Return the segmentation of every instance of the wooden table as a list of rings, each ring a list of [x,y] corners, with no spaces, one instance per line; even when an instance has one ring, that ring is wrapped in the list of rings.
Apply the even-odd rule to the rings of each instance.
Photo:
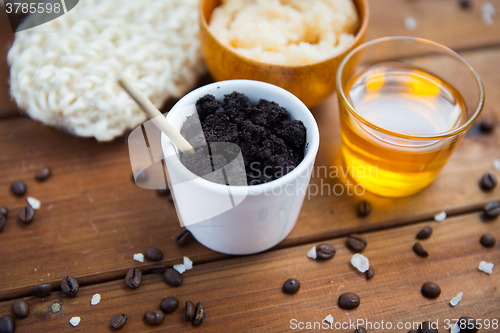
[[[173,238],[181,231],[173,204],[153,191],[140,189],[132,183],[127,145],[121,140],[100,144],[91,139],[75,138],[21,116],[9,100],[6,81],[8,70],[3,59],[0,66],[0,205],[6,205],[11,211],[0,237],[0,316],[11,313],[13,299],[25,298],[31,307],[30,317],[16,322],[18,332],[107,332],[111,318],[117,313],[126,313],[129,319],[122,332],[161,331],[186,331],[195,329],[183,319],[183,306],[167,317],[161,326],[149,327],[141,319],[146,309],[157,308],[164,297],[175,296],[184,304],[185,300],[201,301],[207,312],[206,321],[196,330],[214,332],[307,330],[298,323],[321,322],[329,313],[340,323],[365,319],[376,325],[382,321],[394,324],[392,329],[368,329],[374,332],[405,332],[409,329],[396,328],[397,322],[408,323],[439,319],[441,330],[446,321],[468,315],[481,320],[500,320],[500,267],[495,267],[491,276],[477,270],[481,260],[500,265],[500,243],[488,250],[479,244],[480,235],[489,232],[500,240],[500,219],[484,222],[480,213],[485,204],[500,200],[500,187],[487,194],[479,189],[478,181],[483,173],[490,172],[500,178],[500,172],[493,169],[493,160],[500,157],[500,16],[496,15],[494,25],[488,26],[481,21],[481,1],[474,1],[471,10],[463,11],[453,0],[372,0],[368,39],[390,35],[411,35],[430,39],[455,49],[479,72],[486,88],[486,104],[481,118],[495,120],[496,130],[490,135],[479,134],[475,128],[471,131],[436,181],[421,193],[404,199],[387,199],[366,193],[362,198],[347,196],[315,196],[306,201],[294,230],[282,243],[265,253],[241,257],[233,257],[214,252],[195,242],[183,248],[177,246]],[[338,164],[339,134],[337,98],[333,95],[312,110],[320,125],[321,143],[316,166]],[[164,265],[180,264],[184,255],[195,261],[193,269],[184,273],[184,284],[178,288],[168,287],[161,277],[147,271],[151,263],[133,261],[133,253],[143,252],[152,245],[164,251]],[[345,246],[346,234],[359,233],[369,241],[364,253],[376,271],[375,277],[369,280],[350,266],[351,253]],[[43,201],[32,225],[24,226],[17,221],[17,213],[27,199],[14,197],[9,192],[10,182],[16,179],[26,181],[29,195]],[[425,260],[412,252],[416,233],[427,224],[435,228],[432,237],[422,243],[431,254]],[[330,261],[311,260],[305,256],[310,248],[320,243],[332,244],[338,251]],[[60,281],[67,274],[76,277],[82,286],[76,298],[68,298],[58,288]],[[337,307],[337,298],[343,292],[356,292],[362,300],[359,308],[347,312]],[[142,285],[134,290],[127,288],[123,280],[127,269],[139,267],[144,273]],[[441,285],[442,295],[434,301],[420,295],[421,284],[431,280]],[[31,286],[42,282],[54,284],[55,291],[43,300],[31,296]],[[301,290],[293,296],[282,293],[281,286],[288,277],[295,277],[301,281]],[[373,213],[364,219],[356,216],[356,205],[363,198],[373,203]],[[52,168],[54,176],[42,184],[34,181],[35,170],[45,165]],[[2,22],[0,55],[4,60],[11,38]],[[403,23],[406,16],[414,16],[418,24],[415,31],[406,31]],[[432,217],[443,209],[449,216],[443,223],[433,222]],[[463,300],[454,308],[448,302],[460,292],[464,292]],[[68,322],[73,315],[81,317],[81,324],[74,329]],[[103,297],[98,305],[90,306],[90,299],[97,292]],[[62,303],[62,310],[54,314],[48,308],[55,302]],[[333,184],[342,180],[313,178],[312,183],[326,182]],[[500,332],[499,328],[489,328],[479,332]],[[353,332],[352,328],[332,330],[336,332]],[[500,11],[500,0],[491,1]]]

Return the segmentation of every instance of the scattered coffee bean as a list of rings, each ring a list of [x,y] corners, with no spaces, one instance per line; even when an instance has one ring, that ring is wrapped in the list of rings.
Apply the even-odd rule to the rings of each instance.
[[[495,124],[492,120],[488,119],[484,120],[480,123],[480,128],[481,132],[488,134],[492,132],[494,130]]]
[[[5,217],[1,215],[0,216],[0,233],[3,229],[5,224]]]
[[[352,235],[347,238],[347,243],[349,247],[357,253],[359,253],[363,251],[366,247],[367,245],[367,241],[361,237],[356,235]]]
[[[164,319],[164,315],[161,312],[154,309],[150,309],[146,311],[144,315],[144,318],[147,323],[151,325],[157,326],[163,323]]]
[[[160,196],[166,196],[170,194],[170,189],[168,187],[165,189],[157,189],[157,194]]]
[[[149,268],[150,271],[155,274],[162,275],[164,274],[168,267],[162,264],[158,264],[160,265],[151,265]]]
[[[154,261],[159,261],[163,258],[163,254],[159,249],[152,247],[151,247],[147,249],[145,253],[145,257],[147,260]]]
[[[423,257],[428,257],[429,253],[425,250],[420,242],[416,242],[413,247],[413,250],[418,256]]]
[[[353,293],[345,293],[341,295],[340,295],[338,299],[338,306],[343,309],[353,309],[357,308],[360,304],[360,299],[358,295]]]
[[[285,293],[290,294],[294,294],[298,292],[300,288],[300,283],[297,279],[293,278],[288,278],[284,283],[282,288]]]
[[[196,326],[198,326],[202,324],[206,316],[206,313],[202,306],[200,302],[198,302],[195,309],[195,315],[192,321],[192,324]]]
[[[79,285],[77,281],[74,277],[70,276],[67,276],[62,279],[61,284],[61,289],[63,293],[71,297],[77,296],[76,295],[79,289]]]
[[[15,331],[15,323],[14,318],[8,315],[3,315],[5,316],[0,317],[0,332],[3,333],[14,333]]]
[[[422,240],[428,239],[432,234],[433,230],[430,226],[426,226],[419,232],[418,233],[416,236],[417,239]]]
[[[165,298],[161,301],[160,306],[161,311],[165,313],[170,313],[175,312],[179,305],[179,301],[177,298],[173,297],[168,297],[166,298]]]
[[[372,211],[372,204],[366,200],[362,200],[364,201],[359,202],[358,207],[358,212],[359,216],[363,217],[369,215]]]
[[[494,246],[496,242],[496,239],[490,234],[485,234],[480,238],[480,242],[484,247],[489,248]]]
[[[32,292],[34,296],[42,298],[48,296],[52,292],[52,288],[51,284],[47,283],[48,284],[42,284],[36,285],[32,288]]]
[[[0,207],[0,216],[2,216],[6,218],[8,217],[8,215],[9,211],[7,207]]]
[[[458,0],[459,5],[461,9],[465,10],[470,9],[471,5],[471,0]]]
[[[367,333],[366,329],[362,327],[358,328],[353,332],[356,333]]]
[[[13,302],[12,307],[12,311],[16,317],[17,317],[21,319],[28,317],[29,313],[29,304],[23,299],[18,299]]]
[[[50,177],[51,173],[51,171],[49,168],[45,167],[43,167],[36,172],[35,177],[36,180],[41,182],[46,180]]]
[[[474,318],[467,316],[464,316],[460,317],[457,323],[460,329],[460,333],[476,333],[479,329],[477,324]]]
[[[316,247],[316,252],[318,260],[319,259],[329,259],[333,257],[335,255],[336,251],[332,246],[325,244],[321,244]]]
[[[117,313],[111,320],[110,325],[113,329],[119,329],[123,327],[126,323],[128,318],[126,314],[121,313]]]
[[[168,268],[165,272],[164,274],[164,278],[167,284],[171,285],[169,286],[177,287],[181,285],[183,281],[182,275],[177,271],[172,268]]]
[[[125,278],[125,285],[130,288],[134,289],[139,287],[142,279],[142,273],[140,269],[134,268],[136,269],[132,268],[128,270],[128,271]]]
[[[428,282],[424,283],[421,289],[422,296],[433,299],[438,297],[441,293],[441,291],[440,287],[436,284],[432,282]]]
[[[366,278],[367,280],[371,279],[374,275],[374,269],[375,268],[371,267],[366,271],[365,275],[366,273]]]
[[[190,231],[188,230],[184,230],[180,232],[176,238],[176,244],[182,247],[185,246],[190,242],[193,237]]]
[[[26,192],[26,186],[22,181],[18,180],[11,182],[11,190],[13,194],[20,197],[24,195]]]
[[[192,321],[195,316],[196,312],[196,308],[193,302],[188,300],[185,304],[185,317],[186,321]]]
[[[498,182],[496,178],[493,174],[487,173],[483,175],[480,182],[480,186],[483,191],[490,191],[494,189],[497,185]]]
[[[29,224],[33,221],[34,215],[34,211],[30,206],[26,206],[20,209],[18,217],[21,222],[25,224]]]
[[[500,203],[496,202],[492,202],[492,203],[487,204],[484,209],[484,215],[488,218],[494,218],[500,215]]]
[[[428,321],[427,321],[420,323],[418,333],[438,333],[438,330],[433,323],[432,323]]]

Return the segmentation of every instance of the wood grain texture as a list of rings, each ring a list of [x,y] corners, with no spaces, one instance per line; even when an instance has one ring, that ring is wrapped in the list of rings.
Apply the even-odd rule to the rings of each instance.
[[[409,329],[396,329],[397,322],[420,322],[426,320],[438,321],[441,330],[447,319],[456,319],[466,314],[477,319],[500,320],[500,275],[499,271],[500,245],[488,249],[480,246],[479,237],[486,232],[500,238],[500,220],[483,222],[477,213],[448,219],[441,223],[429,222],[364,234],[369,244],[363,252],[375,269],[375,276],[369,281],[349,264],[353,253],[345,247],[345,238],[326,241],[338,250],[333,259],[322,261],[309,259],[305,255],[315,243],[249,256],[198,265],[183,274],[184,282],[179,288],[168,287],[159,275],[146,275],[139,289],[131,290],[120,280],[81,288],[76,298],[68,298],[60,292],[54,292],[45,299],[26,298],[32,309],[29,318],[17,321],[18,332],[56,331],[61,332],[106,332],[110,319],[117,313],[125,313],[130,318],[121,332],[143,332],[188,331],[194,328],[183,320],[184,302],[189,300],[202,302],[207,313],[206,321],[197,329],[206,332],[284,332],[290,330],[290,320],[295,319],[299,322],[320,322],[330,313],[337,323],[364,319],[373,323],[390,322],[394,325],[393,329],[369,329],[370,332],[407,332]],[[166,296],[176,296],[182,305],[176,312],[167,315],[163,325],[156,327],[147,326],[142,319],[143,312],[151,308],[158,308],[160,301]],[[428,223],[435,229],[431,238],[421,242],[431,255],[425,259],[417,256],[412,250],[416,233]],[[356,310],[342,310],[337,305],[337,298],[344,292],[355,292],[361,297],[361,305]],[[420,292],[422,284],[429,281],[437,283],[443,292],[436,300],[425,299]],[[281,290],[282,283],[290,277],[296,277],[301,283],[300,291],[294,295],[283,294]],[[478,263],[483,260],[497,265],[491,275],[478,271]],[[47,308],[55,301],[62,302],[62,311],[57,314],[50,313]],[[12,301],[0,302],[0,314],[9,314]],[[464,292],[463,300],[454,308],[448,302],[460,292]],[[74,329],[68,322],[72,316],[81,316],[82,322]],[[89,300],[95,292],[101,294],[101,302],[93,307]],[[336,329],[335,332],[352,332],[354,329]],[[499,332],[499,328],[479,331]]]
[[[94,283],[123,276],[127,269],[139,264],[131,259],[134,253],[145,251],[147,247],[154,246],[163,250],[166,264],[178,263],[186,254],[198,263],[225,257],[196,244],[184,250],[177,247],[173,239],[181,229],[173,206],[164,198],[158,197],[155,192],[138,188],[130,180],[131,171],[127,146],[120,140],[110,143],[100,144],[91,139],[76,138],[43,126],[26,118],[12,118],[0,122],[0,205],[6,205],[11,212],[0,238],[0,300],[27,294],[33,285],[41,281],[56,282],[66,275],[73,275],[85,283]],[[500,188],[488,193],[480,192],[477,182],[484,172],[493,172],[500,178],[500,173],[493,170],[492,160],[499,157],[500,133],[497,129],[491,136],[473,135],[466,138],[435,183],[421,193],[408,198],[398,199],[387,199],[368,194],[363,196],[374,203],[374,212],[366,218],[361,219],[356,216],[355,207],[360,198],[345,195],[313,196],[305,202],[294,231],[278,247],[294,245],[423,220],[443,210],[453,214],[479,208],[488,202],[500,199]],[[326,166],[338,164],[339,138],[336,100],[332,98],[314,111],[320,127],[321,143],[317,165]],[[500,89],[500,84],[496,79],[500,67],[494,65],[499,59],[500,49],[467,53],[466,57],[484,78],[487,93]],[[17,221],[16,214],[26,203],[26,198],[14,198],[9,191],[9,183],[16,179],[25,180],[29,195],[42,200],[42,208],[38,211],[32,225],[24,226]],[[484,116],[499,120],[500,95],[490,93]],[[33,179],[36,170],[45,165],[53,168],[53,177],[44,183],[38,183]],[[330,184],[342,183],[343,179],[323,179]],[[315,178],[312,183],[321,183],[321,179]]]
[[[2,1],[0,4],[0,119],[6,117],[15,116],[19,115],[15,102],[11,100],[8,81],[9,79],[9,68],[7,64],[7,53],[11,46],[14,36]]]

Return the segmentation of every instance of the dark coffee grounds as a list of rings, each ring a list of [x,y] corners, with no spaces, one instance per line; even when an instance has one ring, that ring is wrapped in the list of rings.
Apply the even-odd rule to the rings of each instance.
[[[236,144],[241,152],[244,162],[247,184],[252,185],[266,183],[279,178],[293,170],[303,160],[306,137],[306,129],[302,121],[289,119],[287,110],[274,102],[261,99],[256,105],[252,105],[250,101],[244,94],[234,92],[225,96],[223,102],[216,100],[213,95],[208,94],[198,99],[196,105],[204,136],[196,130],[199,126],[196,117],[192,116],[187,118],[181,130],[181,134],[195,147],[203,145],[205,139],[210,145],[196,148],[197,153],[193,156],[181,154],[181,162],[193,172],[198,175],[205,175],[222,167],[230,162],[227,152],[223,154],[214,153],[212,142],[224,142]],[[237,155],[239,151],[233,148],[233,156]],[[231,150],[229,144],[224,150]],[[210,146],[211,154],[206,154]]]

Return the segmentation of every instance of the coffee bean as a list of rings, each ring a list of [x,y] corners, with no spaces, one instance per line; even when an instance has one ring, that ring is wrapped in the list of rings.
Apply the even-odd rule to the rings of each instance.
[[[130,288],[134,289],[139,287],[142,279],[142,273],[140,269],[134,268],[136,269],[132,268],[128,270],[128,271],[125,278],[125,285]]]
[[[492,120],[488,119],[484,119],[480,124],[480,128],[481,132],[488,134],[492,132],[493,132],[494,128],[495,128],[495,124]]]
[[[496,202],[492,202],[492,203],[487,204],[484,209],[484,215],[488,218],[494,218],[500,215],[500,203]]]
[[[478,331],[478,326],[474,318],[467,316],[464,316],[460,317],[457,323],[460,329],[460,333],[474,333]]]
[[[363,217],[369,215],[372,211],[372,204],[369,202],[365,200],[362,201],[358,203],[358,212],[359,216]]]
[[[200,302],[198,302],[195,309],[195,315],[192,321],[192,324],[196,326],[198,326],[202,324],[206,316],[206,313],[202,306]]]
[[[18,180],[11,182],[11,190],[13,194],[20,197],[24,195],[26,192],[26,186],[22,181]]]
[[[62,279],[61,284],[61,289],[63,293],[71,297],[77,296],[76,295],[79,289],[79,285],[77,281],[74,277],[70,276],[67,276]]]
[[[170,313],[174,312],[178,308],[179,302],[179,301],[177,298],[173,297],[167,297],[162,300],[160,304],[160,309],[165,313]]]
[[[432,234],[433,230],[430,226],[426,226],[419,232],[418,233],[416,236],[417,239],[422,240],[428,239]]]
[[[7,207],[0,207],[0,216],[2,216],[6,218],[8,217],[8,215],[9,211]]]
[[[48,296],[52,292],[52,288],[51,284],[47,284],[42,284],[36,285],[32,288],[32,292],[34,296],[42,298]]]
[[[37,171],[35,175],[35,179],[40,182],[47,180],[50,176],[51,174],[51,170],[45,166]]]
[[[367,333],[366,329],[362,327],[358,328],[353,332],[356,333]]]
[[[423,247],[420,242],[416,242],[413,247],[413,251],[419,256],[422,257],[428,257],[429,254],[428,253]]]
[[[188,300],[185,304],[185,317],[186,321],[192,321],[195,316],[196,312],[196,308],[193,302]]]
[[[340,295],[338,299],[338,306],[343,309],[353,309],[357,308],[360,304],[360,299],[358,295],[353,293],[345,293],[341,295]]]
[[[159,261],[163,258],[163,254],[159,249],[152,247],[151,247],[147,249],[145,253],[145,257],[147,260],[154,261]]]
[[[154,309],[150,309],[146,311],[144,315],[144,318],[147,323],[151,325],[157,326],[163,323],[164,319],[164,315],[161,312]]]
[[[5,217],[1,215],[0,216],[0,233],[3,229],[5,224]]]
[[[164,274],[164,278],[167,284],[171,285],[169,286],[177,287],[181,285],[183,281],[183,279],[180,273],[172,268],[168,268],[165,272]]]
[[[18,299],[13,302],[12,307],[12,311],[16,317],[17,317],[21,319],[28,317],[29,313],[29,304],[23,299]]]
[[[498,182],[496,178],[493,174],[487,173],[483,175],[480,181],[480,186],[483,191],[490,191],[494,189],[497,185]]]
[[[438,330],[436,326],[432,323],[428,321],[427,321],[420,323],[418,333],[438,333]]]
[[[110,326],[114,329],[119,329],[123,327],[126,323],[128,318],[126,314],[120,313],[118,313],[112,318],[110,322]]]
[[[29,224],[33,221],[34,215],[34,211],[30,206],[26,206],[20,209],[18,217],[21,222],[25,224]]]
[[[282,288],[285,293],[290,294],[294,294],[298,292],[300,288],[300,283],[297,279],[293,278],[288,278],[284,283]]]
[[[151,265],[149,268],[150,271],[155,274],[162,275],[164,274],[168,267],[162,264],[158,264],[160,265]]]
[[[349,247],[353,250],[358,253],[362,252],[366,247],[367,245],[367,241],[361,237],[356,235],[352,235],[347,238],[347,243]]]
[[[374,275],[374,269],[375,268],[371,267],[366,271],[365,275],[366,273],[366,278],[367,280],[371,279]]]
[[[466,10],[470,8],[471,6],[471,0],[458,0],[459,5],[461,9]]]
[[[496,242],[496,239],[490,234],[485,234],[480,238],[480,242],[484,247],[489,248],[494,246]]]
[[[188,230],[184,230],[180,232],[176,238],[176,244],[182,247],[185,246],[190,242],[193,237],[190,231]]]
[[[316,252],[318,260],[319,259],[329,259],[333,257],[335,255],[336,251],[332,246],[325,244],[321,244],[316,247]]]
[[[424,283],[421,289],[422,296],[433,299],[438,297],[441,293],[441,291],[440,287],[436,284],[432,282],[428,282]]]
[[[0,317],[0,333],[14,333],[15,331],[15,325],[14,318],[8,315],[3,315],[5,316]]]

